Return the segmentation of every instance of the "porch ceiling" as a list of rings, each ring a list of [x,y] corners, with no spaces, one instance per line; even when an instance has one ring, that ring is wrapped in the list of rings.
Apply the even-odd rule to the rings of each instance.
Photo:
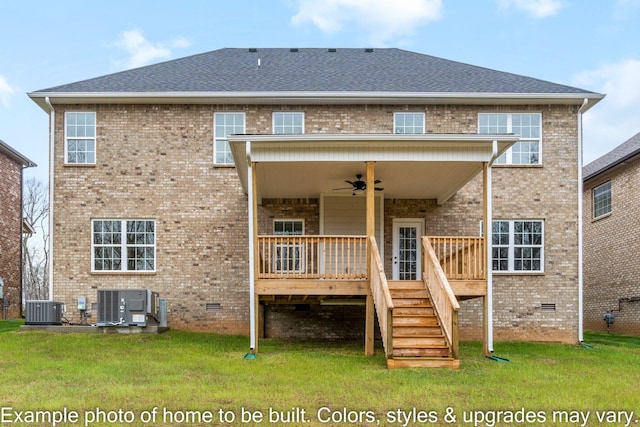
[[[437,199],[439,203],[443,203],[481,171],[483,162],[489,162],[494,154],[493,141],[497,143],[497,154],[501,153],[518,140],[518,136],[510,135],[427,135],[240,135],[228,137],[243,189],[248,192],[248,161],[256,162],[257,198],[315,198],[324,193],[352,193],[352,187],[344,180],[355,181],[358,174],[366,181],[365,161],[375,161],[375,179],[382,181],[375,186],[383,189],[384,198],[399,198]],[[251,140],[250,153],[247,153],[247,140]],[[361,191],[357,195],[365,194]]]

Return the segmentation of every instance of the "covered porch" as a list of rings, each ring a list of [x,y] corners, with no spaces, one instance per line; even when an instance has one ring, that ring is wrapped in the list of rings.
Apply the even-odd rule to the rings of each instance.
[[[484,235],[489,235],[486,225],[491,224],[491,163],[518,138],[512,135],[442,135],[233,135],[229,140],[241,183],[249,198],[251,334],[251,351],[257,352],[262,320],[261,304],[299,304],[362,305],[366,306],[365,353],[373,355],[374,325],[377,317],[388,367],[435,366],[457,367],[457,324],[458,300],[481,297],[484,301],[484,352],[491,352],[491,299],[490,242],[479,236],[425,236],[420,229],[408,229],[416,239],[408,239],[402,252],[384,255],[383,204],[386,199],[429,199],[442,206],[480,172],[483,176],[482,194],[476,196],[483,201]],[[320,222],[318,233],[297,235],[258,233],[258,207],[264,199],[330,198],[338,195],[354,200],[361,198],[364,207],[356,233],[333,233],[328,221]],[[319,217],[330,216],[327,206],[320,208]],[[396,264],[400,265],[401,277],[397,277]],[[393,273],[384,266],[393,263]],[[345,181],[355,185],[345,189]],[[427,349],[426,342],[436,343]],[[356,174],[361,182],[354,184]]]

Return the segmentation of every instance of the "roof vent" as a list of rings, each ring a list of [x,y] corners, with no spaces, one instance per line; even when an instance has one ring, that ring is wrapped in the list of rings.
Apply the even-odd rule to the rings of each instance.
[[[249,47],[248,52],[252,52],[253,53],[257,52],[257,48],[250,48]]]
[[[300,50],[297,48],[290,48],[290,52],[297,52]]]
[[[371,53],[375,50],[372,48],[365,48],[364,51],[368,53]]]
[[[332,48],[328,48],[327,51],[333,53],[335,53],[337,50],[338,49]]]

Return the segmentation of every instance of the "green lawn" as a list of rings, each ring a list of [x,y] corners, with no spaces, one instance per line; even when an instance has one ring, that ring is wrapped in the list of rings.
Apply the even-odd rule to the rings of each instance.
[[[578,417],[587,417],[586,425],[624,425],[632,410],[631,425],[637,426],[640,418],[640,339],[603,334],[587,334],[586,341],[594,347],[523,343],[496,343],[496,354],[510,360],[507,364],[481,358],[481,344],[476,342],[461,342],[461,370],[386,370],[381,348],[374,357],[363,357],[363,346],[357,343],[262,341],[258,359],[244,360],[249,338],[173,331],[158,335],[83,334],[57,334],[37,332],[16,332],[20,321],[0,321],[0,411],[0,425],[52,425],[44,417],[59,417],[58,426],[67,425],[288,425],[395,425],[554,425],[573,426],[582,424]],[[596,411],[621,411],[622,422],[599,423]],[[18,423],[30,415],[38,422]],[[118,422],[132,417],[134,422]]]

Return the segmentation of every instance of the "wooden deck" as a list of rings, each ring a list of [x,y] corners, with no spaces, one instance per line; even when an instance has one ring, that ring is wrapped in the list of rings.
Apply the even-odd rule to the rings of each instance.
[[[458,300],[487,296],[485,241],[481,237],[422,237],[422,252],[423,262],[422,281],[388,281],[375,239],[362,236],[258,236],[259,270],[256,275],[254,291],[259,300],[268,304],[307,304],[366,305],[368,313],[375,308],[389,368],[414,367],[446,367],[455,369],[459,368],[458,349]],[[368,328],[372,328],[368,319]]]
[[[367,296],[370,288],[366,267],[366,236],[280,236],[259,236],[260,271],[257,275],[255,291],[259,295],[284,296],[320,296],[324,295],[357,296]],[[456,297],[465,299],[485,296],[487,291],[486,275],[484,270],[485,260],[484,239],[477,237],[447,237],[437,236],[428,238]]]

